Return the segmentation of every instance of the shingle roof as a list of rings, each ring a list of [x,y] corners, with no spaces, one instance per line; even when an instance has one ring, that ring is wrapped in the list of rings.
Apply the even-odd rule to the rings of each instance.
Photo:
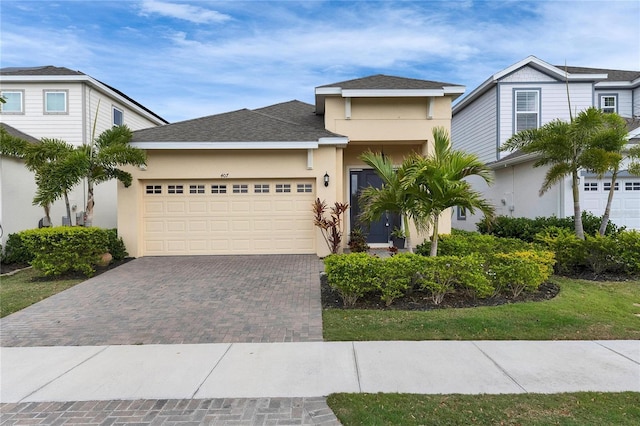
[[[316,114],[314,105],[305,103],[297,100],[294,100],[285,102],[261,108],[255,109],[253,111],[261,113],[292,122],[324,130],[324,118],[321,116]]]
[[[457,84],[415,79],[378,74],[372,76],[339,82],[331,84],[319,86],[317,87],[339,87],[343,89],[378,90],[387,90],[436,89],[440,89],[444,86],[458,86]]]
[[[293,102],[280,104],[254,111],[245,109],[175,123],[133,132],[133,142],[253,142],[272,141],[276,142],[295,141],[316,141],[324,137],[334,137],[341,136],[320,128],[295,121],[296,115],[291,116],[286,119],[276,117],[277,114],[284,114],[287,110],[300,112],[305,104]]]
[[[631,81],[635,80],[640,77],[640,71],[630,71],[609,69],[593,68],[584,67],[566,66],[566,70],[571,74],[607,74],[608,76],[605,81]],[[559,69],[565,70],[565,65],[553,65]]]
[[[0,127],[4,128],[8,134],[13,136],[28,141],[26,142],[35,143],[39,143],[40,141],[36,138],[17,129],[5,123],[0,123]]]

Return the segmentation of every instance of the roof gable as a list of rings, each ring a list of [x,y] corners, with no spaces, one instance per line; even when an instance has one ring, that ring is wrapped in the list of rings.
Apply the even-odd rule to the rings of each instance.
[[[87,75],[79,71],[74,71],[64,67],[57,67],[50,65],[46,66],[28,67],[10,67],[0,68],[0,75],[30,76],[50,76],[73,75]]]
[[[441,89],[446,86],[460,86],[455,84],[440,82],[400,77],[379,74],[371,76],[344,81],[317,87],[321,88],[338,87],[342,89],[386,90],[406,90],[437,89]]]

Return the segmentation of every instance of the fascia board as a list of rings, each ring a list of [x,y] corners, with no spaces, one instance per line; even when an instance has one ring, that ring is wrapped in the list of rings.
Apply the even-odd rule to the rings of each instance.
[[[444,93],[445,95],[452,94],[463,94],[466,90],[466,86],[443,86]]]
[[[342,97],[385,97],[429,97],[444,96],[445,94],[443,89],[346,89],[342,91]]]
[[[526,154],[521,156],[520,156],[507,160],[499,160],[493,163],[487,164],[492,170],[496,170],[507,167],[535,160],[540,156],[536,154]]]
[[[335,146],[339,147],[344,148],[348,145],[349,139],[346,137],[325,137],[319,139],[318,144],[320,146]]]
[[[342,89],[339,87],[321,87],[315,89],[315,94],[318,95],[339,95],[342,93]]]
[[[86,75],[2,75],[0,78],[0,82],[74,82],[89,81],[90,77]]]
[[[263,141],[241,142],[211,142],[191,141],[179,142],[181,141],[158,142],[146,141],[130,142],[130,146],[142,149],[167,150],[249,150],[272,149],[317,149],[320,144],[316,141]]]
[[[616,88],[625,89],[631,89],[639,85],[640,85],[640,79],[633,81],[602,81],[595,84],[595,89],[612,89]]]

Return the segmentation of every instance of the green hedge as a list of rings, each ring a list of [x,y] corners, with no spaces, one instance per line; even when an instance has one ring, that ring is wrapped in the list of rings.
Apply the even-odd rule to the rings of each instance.
[[[34,257],[31,251],[24,244],[20,233],[9,234],[2,255],[1,261],[6,264],[17,263],[27,264],[31,262]]]
[[[457,256],[449,255],[433,257],[428,257],[417,254],[405,253],[383,259],[364,253],[332,255],[325,259],[325,269],[329,285],[339,293],[346,307],[354,306],[359,298],[374,293],[388,306],[395,300],[415,290],[426,292],[435,304],[440,304],[448,294],[459,292],[471,297],[483,298],[503,293],[516,298],[522,291],[535,291],[552,273],[554,258],[551,252],[530,250],[511,253],[503,253],[493,254],[489,252],[487,256],[476,254]]]
[[[54,227],[29,230],[20,232],[22,241],[25,246],[34,257],[30,265],[49,276],[59,275],[72,271],[80,272],[90,277],[95,271],[95,266],[100,260],[100,256],[108,251],[109,243],[109,236],[107,230],[93,227]]]
[[[117,229],[107,229],[108,239],[108,251],[112,256],[114,261],[122,260],[128,256],[125,245],[121,237],[118,238]]]
[[[485,235],[474,232],[456,231],[449,235],[441,235],[438,244],[438,255],[445,255],[465,256],[474,254],[507,253],[518,251],[534,250],[536,245],[513,238],[497,238],[491,235]],[[431,242],[428,240],[416,247],[416,253],[426,256],[430,253]]]
[[[515,238],[529,242],[534,242],[536,235],[544,231],[549,228],[559,228],[574,231],[574,217],[560,218],[554,216],[548,217],[538,217],[533,219],[518,217],[497,216],[492,222],[481,221],[477,225],[478,231],[483,234],[490,234],[498,237],[507,238]],[[598,233],[601,221],[601,218],[594,215],[589,212],[582,212],[582,219],[585,234],[592,235]],[[605,235],[614,235],[625,228],[618,228],[614,223],[609,222],[606,230]]]

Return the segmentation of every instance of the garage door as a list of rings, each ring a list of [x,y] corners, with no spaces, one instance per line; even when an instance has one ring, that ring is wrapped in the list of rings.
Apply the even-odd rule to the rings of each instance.
[[[314,181],[305,180],[239,180],[205,181],[192,180],[188,181],[144,181],[143,242],[144,255],[260,254],[315,253],[315,232],[311,208],[315,195]]]
[[[624,177],[618,179],[614,188],[615,192],[611,207],[610,220],[618,226],[625,226],[629,229],[640,229],[640,178],[636,177]],[[583,208],[599,216],[603,214],[606,207],[607,198],[610,187],[610,182],[593,178],[586,178],[582,186],[583,191],[581,196]]]

